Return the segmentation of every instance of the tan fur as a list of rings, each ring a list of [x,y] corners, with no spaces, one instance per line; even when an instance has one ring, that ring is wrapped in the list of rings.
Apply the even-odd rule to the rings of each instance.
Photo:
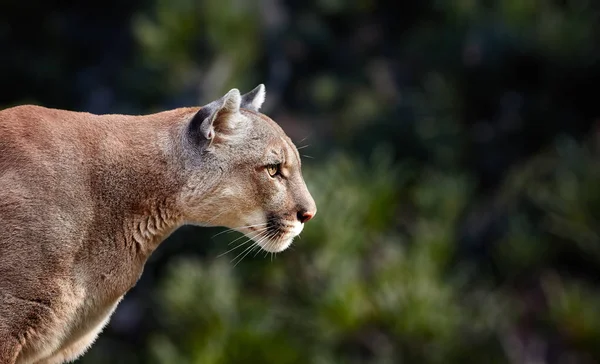
[[[230,227],[245,233],[267,251],[283,251],[302,229],[304,222],[317,212],[315,205],[302,178],[298,151],[278,125],[257,110],[264,99],[263,85],[242,97],[235,88],[222,98],[200,108],[183,108],[145,116],[100,115],[51,109],[35,106],[21,106],[0,111],[0,364],[48,363],[57,364],[76,359],[91,345],[124,295],[137,281],[149,256],[168,235],[183,224]],[[281,161],[281,176],[270,177],[264,166]]]

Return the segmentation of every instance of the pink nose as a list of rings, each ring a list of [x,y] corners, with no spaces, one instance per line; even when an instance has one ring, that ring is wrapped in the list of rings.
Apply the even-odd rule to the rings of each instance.
[[[298,212],[298,219],[301,223],[305,223],[312,219],[315,213],[304,210]]]

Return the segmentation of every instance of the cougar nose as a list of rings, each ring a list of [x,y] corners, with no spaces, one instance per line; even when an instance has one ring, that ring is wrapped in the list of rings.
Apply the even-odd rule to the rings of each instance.
[[[299,210],[297,214],[298,219],[301,223],[305,223],[312,219],[315,214],[316,213],[306,210]]]

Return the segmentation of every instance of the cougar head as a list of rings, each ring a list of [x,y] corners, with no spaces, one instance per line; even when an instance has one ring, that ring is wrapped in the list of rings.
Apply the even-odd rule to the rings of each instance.
[[[292,141],[276,123],[259,111],[265,97],[265,89],[262,84],[243,96],[236,88],[231,90],[221,98],[202,107],[187,124],[186,136],[188,153],[187,176],[184,206],[186,217],[191,223],[206,226],[224,226],[241,232],[267,252],[280,252],[289,247],[295,237],[303,230],[304,224],[316,214],[316,206],[302,176],[300,155]]]

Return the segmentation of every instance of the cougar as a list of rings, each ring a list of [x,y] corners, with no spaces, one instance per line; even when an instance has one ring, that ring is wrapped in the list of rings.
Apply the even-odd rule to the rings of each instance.
[[[227,227],[241,232],[267,252],[284,251],[316,212],[316,206],[302,176],[300,156],[292,141],[273,120],[258,111],[266,98],[263,84],[244,95],[234,88],[220,98],[201,107],[180,108],[144,116],[122,115],[98,115],[26,105],[0,110],[0,364],[44,363],[57,364],[75,360],[90,347],[127,291],[135,285],[149,256],[168,235],[184,224]]]

